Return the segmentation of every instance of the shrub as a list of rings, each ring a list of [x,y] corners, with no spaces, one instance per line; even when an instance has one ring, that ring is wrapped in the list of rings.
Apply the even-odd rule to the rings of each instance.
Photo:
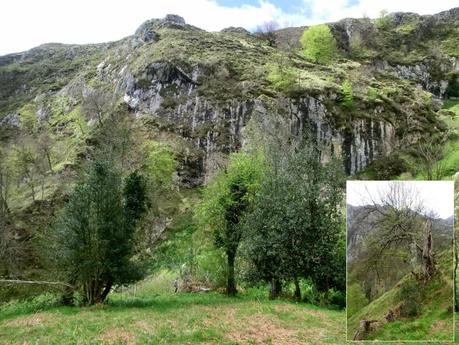
[[[403,317],[414,317],[420,314],[422,303],[422,293],[420,287],[414,282],[412,282],[403,286],[400,290],[400,297],[403,302],[400,308],[400,315]]]
[[[378,90],[376,88],[370,87],[369,87],[367,91],[367,97],[369,101],[375,102],[378,98]]]
[[[409,170],[408,164],[401,155],[396,153],[384,158],[378,159],[372,162],[368,168],[368,171],[372,173],[372,177],[377,180],[389,180]]]
[[[348,315],[352,315],[364,307],[369,303],[368,298],[367,298],[362,290],[361,286],[356,283],[349,286],[347,291],[348,297],[348,302],[347,309]]]
[[[305,57],[315,62],[320,63],[327,64],[336,59],[337,51],[336,41],[330,29],[327,25],[323,24],[307,28],[304,32],[300,40],[302,47],[302,52]]]
[[[276,90],[286,92],[290,92],[294,91],[297,85],[296,80],[296,76],[294,71],[292,68],[275,65],[275,66],[271,68],[268,74],[267,78],[272,84]]]
[[[334,290],[336,289],[332,289],[328,291],[329,297],[329,303],[330,305],[338,307],[340,309],[342,309],[346,307],[346,293],[342,291]]]
[[[342,87],[342,98],[341,102],[344,107],[347,108],[351,108],[353,105],[353,91],[351,82],[347,79],[342,83],[341,89]]]
[[[351,56],[357,58],[364,56],[365,52],[362,39],[360,34],[358,33],[357,33],[352,36],[351,37],[349,41],[349,51]]]
[[[451,74],[449,79],[448,81],[448,85],[446,91],[446,95],[449,97],[459,97],[459,75],[457,72]]]

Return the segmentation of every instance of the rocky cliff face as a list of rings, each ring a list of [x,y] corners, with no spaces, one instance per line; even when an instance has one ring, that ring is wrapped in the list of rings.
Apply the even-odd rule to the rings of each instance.
[[[209,33],[186,24],[182,17],[170,15],[163,19],[153,19],[142,24],[133,36],[109,44],[85,46],[50,45],[24,53],[0,57],[0,138],[20,124],[25,106],[32,106],[38,119],[56,116],[56,104],[64,104],[59,113],[61,117],[72,112],[82,103],[90,90],[101,89],[114,95],[136,117],[153,121],[161,132],[168,132],[185,141],[187,147],[180,153],[182,182],[193,185],[200,184],[220,166],[226,154],[239,149],[245,140],[245,129],[251,118],[279,116],[289,123],[292,135],[300,135],[306,126],[312,129],[322,148],[324,161],[333,156],[342,157],[347,173],[353,174],[361,170],[374,160],[415,142],[422,135],[441,131],[443,127],[435,115],[441,97],[446,97],[450,74],[458,69],[457,51],[450,49],[451,41],[457,39],[458,9],[434,16],[423,17],[411,14],[396,14],[390,17],[391,33],[370,20],[345,20],[331,25],[343,57],[333,66],[314,65],[297,55],[282,50],[286,42],[303,30],[292,29],[278,32],[278,48],[269,47],[261,40],[240,28],[230,28],[219,33]],[[273,69],[284,64],[298,76],[294,91],[276,88],[269,76]],[[421,40],[425,38],[438,43],[434,52],[421,45],[405,47],[413,56],[395,62],[399,41],[403,46],[414,36]],[[343,106],[343,80],[350,80],[353,87],[353,107]],[[357,56],[350,47],[357,34],[363,41],[363,49]],[[385,44],[388,48],[383,54],[378,52]],[[417,58],[423,54],[429,58]]]

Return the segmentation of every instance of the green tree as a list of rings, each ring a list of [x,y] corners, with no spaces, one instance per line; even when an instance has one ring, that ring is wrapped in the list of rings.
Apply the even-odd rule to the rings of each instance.
[[[91,304],[104,302],[113,285],[121,285],[133,282],[142,277],[141,270],[131,259],[133,254],[133,241],[135,229],[139,220],[146,210],[145,203],[145,182],[142,176],[136,172],[130,174],[125,180],[123,185],[121,177],[115,169],[105,162],[94,162],[90,164],[89,172],[82,182],[78,183],[60,217],[56,227],[57,235],[57,252],[56,259],[68,282],[81,292],[86,303]],[[72,291],[67,291],[66,299],[68,303]]]
[[[173,181],[173,174],[177,166],[172,148],[166,144],[150,140],[145,143],[146,157],[144,164],[143,171],[145,171],[154,186],[155,190],[159,188],[166,190],[171,188]]]
[[[271,283],[270,297],[275,298],[280,292],[279,286],[281,281],[293,281],[296,286],[296,299],[301,296],[298,281],[301,277],[312,279],[319,291],[327,291],[331,288],[344,289],[344,274],[339,275],[339,282],[335,277],[337,272],[346,271],[338,261],[344,258],[344,246],[338,246],[342,237],[342,209],[344,177],[339,164],[334,161],[323,165],[320,160],[320,152],[312,142],[306,140],[302,147],[285,150],[271,150],[267,171],[259,192],[255,200],[253,210],[247,217],[246,225],[249,232],[247,238],[247,252],[259,278]]]
[[[306,58],[318,63],[328,64],[329,63],[336,59],[338,53],[337,48],[336,41],[329,27],[325,24],[321,24],[305,29],[300,40],[302,47],[302,52]]]
[[[199,206],[195,216],[200,225],[211,228],[214,233],[215,245],[223,249],[226,255],[227,263],[227,282],[226,291],[228,295],[234,295],[237,293],[235,276],[235,262],[239,245],[243,236],[243,219],[246,213],[250,210],[254,195],[259,185],[262,171],[261,166],[262,162],[262,158],[260,154],[251,154],[244,152],[231,154],[228,168],[215,177],[213,181],[208,185],[204,192],[203,201]]]

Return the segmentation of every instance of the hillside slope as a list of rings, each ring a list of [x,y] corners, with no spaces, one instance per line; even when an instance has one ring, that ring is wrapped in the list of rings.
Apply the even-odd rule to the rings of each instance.
[[[292,133],[296,133],[308,124],[312,126],[323,145],[325,155],[342,155],[348,174],[360,171],[373,160],[386,155],[398,148],[410,145],[423,135],[440,132],[446,128],[435,114],[441,104],[425,90],[443,98],[455,90],[458,51],[453,48],[458,38],[458,8],[434,16],[419,16],[411,14],[396,14],[389,16],[385,25],[364,19],[346,20],[330,24],[340,48],[341,59],[331,66],[314,64],[306,60],[296,50],[285,52],[283,31],[278,32],[279,48],[269,46],[262,40],[240,29],[231,29],[210,33],[188,25],[178,16],[150,20],[141,25],[134,35],[113,43],[79,46],[73,45],[47,44],[22,53],[0,57],[0,138],[12,138],[25,115],[51,122],[53,134],[60,135],[58,124],[65,117],[67,128],[79,118],[81,111],[79,107],[93,89],[101,89],[114,96],[136,118],[145,118],[160,131],[177,137],[175,141],[185,139],[180,156],[183,164],[180,175],[185,183],[199,184],[219,166],[226,153],[238,149],[245,140],[244,130],[250,119],[265,121],[272,113],[290,123]],[[280,65],[299,80],[292,85],[278,83],[275,76]],[[342,83],[349,80],[353,90],[353,108],[342,105]],[[357,35],[362,38],[361,52],[356,55],[349,46]],[[398,43],[403,45],[408,53],[400,54]],[[302,29],[291,29],[295,34],[294,43]]]
[[[385,317],[390,309],[397,310],[403,301],[401,294],[403,289],[412,285],[414,281],[411,273],[405,276],[394,287],[350,317],[347,324],[347,338],[352,339],[358,328],[360,320],[379,320],[371,326],[374,327],[366,339],[393,340],[437,340],[452,341],[454,336],[453,303],[453,281],[452,277],[453,261],[452,251],[444,251],[438,256],[437,261],[438,272],[432,281],[422,288],[422,297],[417,303],[420,308],[419,316],[413,317],[398,317],[395,321],[386,322]]]

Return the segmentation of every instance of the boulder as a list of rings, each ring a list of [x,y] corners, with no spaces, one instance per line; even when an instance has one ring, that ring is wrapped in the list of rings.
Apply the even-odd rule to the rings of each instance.
[[[164,17],[164,22],[168,23],[172,23],[177,25],[184,26],[186,23],[183,17],[180,16],[175,14],[167,14],[165,18]]]

